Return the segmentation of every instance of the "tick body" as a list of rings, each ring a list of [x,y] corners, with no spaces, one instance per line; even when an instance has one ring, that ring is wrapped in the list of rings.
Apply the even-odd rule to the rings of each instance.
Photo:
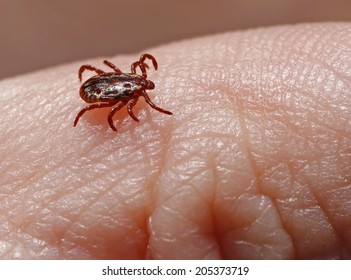
[[[127,110],[129,114],[135,121],[139,121],[132,110],[138,101],[139,97],[143,96],[146,102],[154,109],[165,114],[172,115],[172,113],[157,106],[152,102],[146,92],[146,90],[151,90],[155,88],[154,82],[147,80],[147,75],[146,70],[149,66],[143,61],[150,59],[155,69],[158,67],[156,59],[151,54],[143,54],[138,61],[134,62],[131,66],[131,73],[124,73],[113,64],[105,59],[104,64],[105,64],[114,70],[114,72],[106,72],[90,65],[84,65],[80,67],[78,75],[81,82],[82,77],[82,73],[86,70],[94,71],[97,75],[92,77],[83,83],[80,89],[80,96],[85,102],[90,103],[77,114],[74,123],[74,127],[76,126],[81,116],[87,111],[98,108],[108,107],[112,107],[108,115],[108,122],[112,130],[117,131],[113,123],[113,116],[118,110],[127,105]],[[136,68],[139,67],[143,75],[136,74]]]

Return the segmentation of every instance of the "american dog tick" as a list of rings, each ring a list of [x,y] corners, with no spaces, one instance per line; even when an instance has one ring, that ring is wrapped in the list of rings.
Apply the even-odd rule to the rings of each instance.
[[[81,116],[87,111],[97,108],[112,107],[108,115],[108,122],[112,130],[117,131],[113,123],[113,115],[121,108],[128,104],[127,110],[131,118],[137,121],[139,121],[132,111],[140,96],[143,96],[148,104],[154,109],[165,114],[172,115],[172,113],[156,106],[150,99],[145,90],[151,90],[155,88],[154,82],[146,79],[147,75],[146,70],[149,66],[144,62],[146,58],[151,60],[156,71],[157,69],[157,61],[151,54],[143,54],[138,61],[131,64],[131,73],[124,73],[113,64],[106,60],[102,62],[114,70],[114,72],[106,72],[90,65],[83,65],[80,67],[78,76],[80,81],[82,80],[82,73],[86,70],[94,71],[98,74],[92,77],[83,83],[80,89],[80,96],[86,103],[92,103],[81,110],[77,115],[74,121],[74,127],[76,126]],[[142,75],[136,74],[136,67],[140,68]]]

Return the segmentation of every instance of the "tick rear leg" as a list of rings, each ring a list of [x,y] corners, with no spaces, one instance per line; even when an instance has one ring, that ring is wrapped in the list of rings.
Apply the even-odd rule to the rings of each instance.
[[[127,110],[129,114],[135,121],[139,122],[139,120],[134,114],[132,110],[134,106],[135,106],[138,101],[138,97],[137,97],[133,99],[132,100],[129,104],[128,102]]]
[[[154,109],[162,113],[170,115],[173,115],[173,113],[169,111],[167,111],[155,105],[150,99],[146,92],[142,92],[142,94],[148,104]]]
[[[127,101],[120,101],[122,102],[118,104],[111,109],[108,115],[108,122],[112,130],[117,131],[117,130],[114,125],[113,123],[113,119],[112,119],[115,113],[123,107],[129,102]]]
[[[77,115],[74,121],[74,127],[76,126],[81,116],[87,111],[93,110],[93,109],[97,108],[110,107],[114,105],[116,103],[93,103],[95,104],[91,104],[82,109]]]
[[[105,60],[102,62],[111,68],[118,74],[122,74],[122,71],[114,65],[114,64],[107,60]]]
[[[100,74],[104,74],[105,72],[102,70],[95,67],[91,65],[82,65],[79,70],[78,77],[79,75],[79,80],[82,81],[82,73],[86,70],[88,70],[93,71],[100,75]]]

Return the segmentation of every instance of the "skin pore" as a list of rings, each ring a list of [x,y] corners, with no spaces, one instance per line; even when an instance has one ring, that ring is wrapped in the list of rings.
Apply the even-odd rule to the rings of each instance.
[[[89,63],[107,71],[100,58],[63,65],[0,81],[1,114],[0,217],[0,259],[289,259],[351,259],[351,253],[351,85],[350,24],[325,23],[280,26],[214,35],[178,42],[148,50],[159,62],[159,71],[148,70],[148,78],[155,83],[155,89],[147,92],[155,104],[172,112],[173,116],[162,114],[149,107],[141,97],[133,110],[140,122],[135,122],[129,117],[125,108],[115,114],[116,133],[110,129],[107,122],[108,107],[87,112],[73,129],[73,121],[78,111],[86,105],[79,97],[78,69],[83,64]],[[140,54],[107,58],[122,70],[129,72],[130,64],[138,59]],[[83,76],[83,81],[95,74],[87,72]]]

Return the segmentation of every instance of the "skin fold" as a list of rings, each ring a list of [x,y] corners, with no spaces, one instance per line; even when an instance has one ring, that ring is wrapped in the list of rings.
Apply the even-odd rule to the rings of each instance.
[[[148,92],[152,101],[163,109],[173,112],[173,116],[162,114],[149,107],[141,97],[134,109],[139,124],[129,117],[125,107],[114,116],[117,132],[110,130],[107,121],[108,108],[87,112],[73,129],[73,121],[78,111],[86,105],[79,97],[78,69],[83,64],[90,64],[107,71],[100,58],[71,63],[0,81],[1,118],[0,127],[0,258],[5,259],[339,259],[351,259],[351,25],[344,22],[280,26],[219,34],[174,43],[147,50],[159,62],[159,70],[148,69],[148,78],[155,83],[156,89]],[[140,54],[107,58],[123,71],[130,72],[130,64],[139,58]],[[83,76],[84,81],[95,74],[88,71]]]

